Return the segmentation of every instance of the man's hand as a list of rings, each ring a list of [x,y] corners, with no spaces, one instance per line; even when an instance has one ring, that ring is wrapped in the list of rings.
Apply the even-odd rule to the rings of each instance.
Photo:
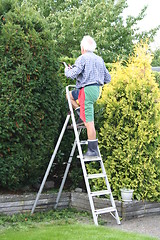
[[[64,62],[63,63],[66,69],[67,68],[68,68],[67,64]]]

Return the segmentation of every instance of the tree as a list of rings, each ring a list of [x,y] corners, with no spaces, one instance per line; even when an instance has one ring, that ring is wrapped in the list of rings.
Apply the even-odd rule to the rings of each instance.
[[[137,33],[138,28],[137,23],[144,18],[147,7],[143,8],[137,17],[128,16],[125,25],[122,15],[124,9],[127,8],[127,0],[114,1],[116,0],[99,0],[93,1],[89,0],[77,1],[79,0],[65,1],[52,1],[48,0],[48,4],[50,5],[50,13],[47,18],[57,47],[57,51],[62,55],[65,55],[69,57],[77,57],[80,53],[80,42],[83,36],[88,34],[94,37],[97,43],[98,47],[97,52],[104,58],[105,62],[113,62],[118,59],[126,59],[132,52],[135,41],[139,41],[148,38],[148,42],[153,41],[153,38],[160,26],[148,32]]]
[[[155,67],[160,66],[160,48],[156,49],[153,53],[154,57],[152,61],[152,66]]]

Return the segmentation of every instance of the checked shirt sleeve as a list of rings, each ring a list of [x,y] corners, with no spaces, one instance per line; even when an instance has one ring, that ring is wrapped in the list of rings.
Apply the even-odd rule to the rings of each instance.
[[[111,80],[111,76],[105,66],[105,63],[104,65],[104,84],[106,84],[110,82]]]
[[[84,68],[84,64],[82,60],[82,59],[81,55],[76,61],[74,65],[73,64],[71,68],[65,68],[65,75],[67,78],[76,79],[81,72],[82,72]]]

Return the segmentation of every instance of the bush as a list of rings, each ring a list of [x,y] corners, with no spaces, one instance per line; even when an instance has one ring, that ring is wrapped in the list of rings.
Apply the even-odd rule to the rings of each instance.
[[[154,72],[155,78],[157,83],[158,83],[160,89],[160,72]]]
[[[148,46],[144,44],[135,46],[134,55],[130,57],[130,59],[126,67],[122,67],[121,63],[117,63],[117,68],[112,70],[111,74],[112,78],[111,83],[105,86],[103,92],[102,97],[99,103],[96,125],[98,122],[100,131],[99,136],[100,147],[109,180],[110,181],[114,196],[120,197],[120,188],[125,187],[134,189],[134,197],[139,200],[160,200],[160,92],[151,69],[151,57],[148,51]],[[103,187],[103,181],[100,179],[97,183],[97,188]],[[89,172],[93,172],[90,165],[88,166]]]
[[[61,84],[57,76],[57,68],[56,55],[54,51],[54,46],[50,31],[49,31],[46,20],[41,17],[38,12],[24,4],[21,5],[15,4],[10,0],[4,9],[3,1],[0,1],[0,15],[3,15],[3,19],[1,19],[0,32],[0,86],[0,143],[0,186],[10,189],[15,189],[20,188],[25,185],[30,185],[38,181],[43,175],[53,150],[54,143],[57,138],[58,129],[60,122]]]

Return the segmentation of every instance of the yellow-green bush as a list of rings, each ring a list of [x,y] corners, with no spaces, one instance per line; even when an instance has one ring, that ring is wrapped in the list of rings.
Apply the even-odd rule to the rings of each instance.
[[[113,192],[114,196],[120,197],[120,188],[127,187],[134,189],[134,197],[137,199],[156,200],[160,200],[160,91],[151,70],[151,63],[152,57],[148,51],[148,47],[146,44],[136,45],[134,52],[125,68],[119,63],[116,64],[116,68],[112,69],[111,74],[112,78],[111,83],[105,86],[103,90],[102,97],[97,108],[97,117],[96,121],[97,129],[99,126],[99,138],[100,148],[108,176]],[[96,188],[103,187],[103,181],[99,180]],[[90,166],[88,166],[89,172],[93,171]]]

